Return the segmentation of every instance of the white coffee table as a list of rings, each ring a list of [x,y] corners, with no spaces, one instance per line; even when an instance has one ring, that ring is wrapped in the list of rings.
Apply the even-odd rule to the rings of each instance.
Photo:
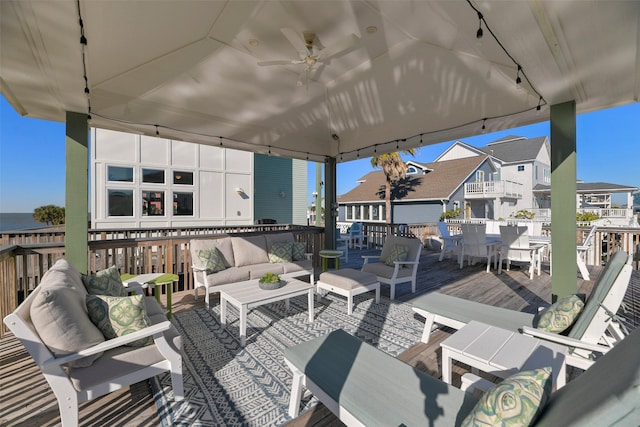
[[[308,295],[308,302],[309,322],[313,322],[314,312],[314,286],[309,283],[294,279],[284,279],[288,283],[279,289],[271,290],[264,290],[259,288],[257,279],[244,282],[235,283],[221,286],[218,289],[220,293],[220,310],[221,324],[226,326],[227,308],[227,302],[239,310],[240,332],[239,330],[241,346],[245,347],[246,341],[247,315],[249,310],[262,305],[278,301],[285,300],[285,306],[288,311],[289,307],[289,298],[306,294]]]
[[[566,384],[566,371],[565,356],[567,347],[524,335],[517,332],[507,330],[475,321],[471,321],[441,343],[442,351],[442,379],[447,383],[451,384],[451,375],[452,361],[456,360],[474,368],[499,377],[504,378],[519,371],[550,366],[552,370],[553,382],[558,389]]]

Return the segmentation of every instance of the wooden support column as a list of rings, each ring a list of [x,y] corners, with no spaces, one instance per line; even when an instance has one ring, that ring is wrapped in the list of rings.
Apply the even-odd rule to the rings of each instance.
[[[335,249],[336,243],[337,205],[337,185],[336,181],[337,173],[337,165],[336,158],[328,157],[325,162],[325,245],[326,249]]]
[[[66,179],[65,202],[65,257],[80,273],[87,273],[88,269],[88,154],[89,129],[86,113],[66,112]]]
[[[576,238],[577,234],[576,215],[576,114],[575,101],[571,101],[560,104],[552,105],[550,110],[551,142],[551,225],[553,266],[552,287],[552,301],[577,291],[577,271]]]

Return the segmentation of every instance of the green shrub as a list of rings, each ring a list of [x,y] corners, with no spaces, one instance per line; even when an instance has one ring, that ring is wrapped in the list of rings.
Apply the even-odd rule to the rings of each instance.
[[[532,219],[536,216],[535,215],[533,212],[526,210],[523,209],[516,212],[513,216],[517,219]]]
[[[460,208],[455,208],[457,209],[448,210],[444,212],[440,215],[440,221],[443,221],[447,219],[451,219],[456,218],[460,216],[461,210]]]
[[[599,215],[592,212],[587,212],[583,213],[577,212],[576,215],[576,220],[579,222],[588,222],[596,220],[600,218],[600,216]]]

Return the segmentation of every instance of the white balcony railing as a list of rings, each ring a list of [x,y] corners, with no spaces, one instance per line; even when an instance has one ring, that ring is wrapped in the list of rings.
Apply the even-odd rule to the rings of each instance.
[[[584,209],[577,209],[577,213],[583,214],[586,213],[591,213],[596,214],[600,218],[614,218],[629,219],[633,217],[633,213],[632,209],[620,208],[609,208],[605,209],[595,208],[586,208]],[[533,208],[528,210],[534,213],[536,219],[551,219],[551,209],[539,209]]]
[[[482,181],[467,183],[465,185],[465,199],[480,199],[499,198],[501,197],[519,199],[523,197],[523,185],[519,183],[511,181],[504,181]]]

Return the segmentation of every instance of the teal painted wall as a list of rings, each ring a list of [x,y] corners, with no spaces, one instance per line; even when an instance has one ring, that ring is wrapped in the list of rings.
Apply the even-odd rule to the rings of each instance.
[[[279,157],[254,154],[254,220],[267,218],[275,220],[279,223],[288,224],[292,223],[299,224],[306,224],[306,201],[307,175],[306,162]]]
[[[292,184],[293,188],[292,211],[292,224],[305,225],[307,224],[307,215],[308,197],[307,193],[308,189],[308,162],[306,161],[294,159],[292,162]]]

